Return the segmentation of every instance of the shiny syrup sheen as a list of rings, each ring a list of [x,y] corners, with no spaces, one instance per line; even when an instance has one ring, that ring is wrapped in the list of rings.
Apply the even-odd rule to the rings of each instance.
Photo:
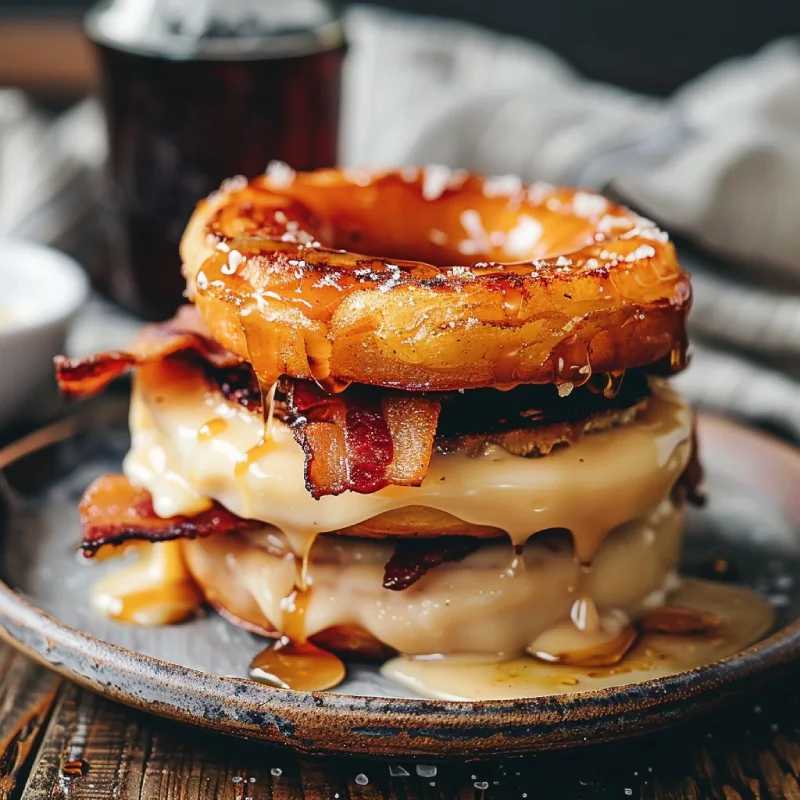
[[[304,610],[303,599],[308,597],[308,592],[295,592],[285,601],[283,626],[287,637],[261,655],[256,669],[274,677],[274,670],[286,668],[286,658],[297,667],[295,680],[309,685],[307,663],[309,659],[320,664],[328,660],[323,651],[308,653],[302,621]],[[312,300],[303,287],[303,281],[309,282],[305,270],[309,265],[305,259],[288,259],[294,268],[297,284],[290,295],[283,286],[275,293],[284,303],[296,306],[308,319],[329,322],[345,293],[338,276],[332,280],[316,282]],[[563,341],[551,355],[557,381],[565,385],[565,395],[593,378],[587,347],[574,336]],[[267,343],[261,330],[252,336],[249,323],[256,306],[247,306],[240,316],[247,341],[247,348],[262,390],[268,378],[277,379],[281,371],[280,343],[270,332]],[[624,628],[616,637],[588,650],[549,654],[556,660],[576,666],[595,667],[618,663],[637,636],[632,628]],[[213,256],[204,266],[203,284],[229,289],[242,280],[234,275],[244,256],[240,248],[232,262],[229,249]],[[513,280],[519,265],[505,265],[495,281],[505,297],[503,308],[511,323],[518,319],[525,299]],[[359,456],[359,447],[370,454],[380,450],[371,440],[379,428],[380,414],[368,419],[369,410],[359,409],[359,418],[345,419],[345,429],[355,428],[353,439]],[[387,265],[383,275],[377,271],[373,260],[373,268],[362,267],[350,290],[367,280],[375,280],[379,288],[399,279],[398,275],[404,268],[417,273],[430,270],[430,266],[411,262]],[[323,389],[329,373],[322,336],[313,332],[304,334],[311,372]],[[513,363],[519,353],[509,352],[499,359],[498,382],[506,386],[514,386]],[[319,254],[321,247],[309,231],[300,231],[308,238],[299,243],[298,251],[311,247]],[[370,489],[371,473],[355,469],[356,483]],[[324,674],[324,682],[330,679],[323,666],[310,672]],[[332,250],[327,250],[329,262],[338,260]],[[290,686],[282,676],[276,676],[282,686]],[[531,264],[524,268],[530,273]],[[495,264],[492,275],[498,271]]]
[[[272,644],[255,656],[250,665],[249,675],[253,680],[280,688],[291,689],[299,691],[321,691],[335,687],[344,680],[346,673],[345,665],[337,656],[310,643],[296,644],[287,639],[281,639]]]

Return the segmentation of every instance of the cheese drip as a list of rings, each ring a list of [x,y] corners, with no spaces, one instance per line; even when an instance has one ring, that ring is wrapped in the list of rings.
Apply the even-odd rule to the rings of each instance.
[[[193,614],[203,603],[203,594],[194,582],[185,565],[182,549],[184,543],[179,540],[156,543],[142,543],[136,546],[138,559],[125,567],[106,576],[95,584],[92,591],[92,604],[98,611],[115,620],[145,626],[165,625],[182,621]]]
[[[298,642],[332,628],[362,631],[403,654],[465,653],[507,657],[551,645],[557,650],[595,648],[604,638],[615,639],[623,626],[646,606],[661,603],[678,562],[684,513],[667,500],[648,515],[614,530],[598,550],[592,572],[581,580],[581,593],[598,612],[598,624],[578,630],[565,645],[563,629],[575,603],[580,572],[568,535],[533,537],[519,555],[525,569],[508,574],[509,550],[506,542],[488,543],[459,562],[441,564],[403,592],[382,588],[383,568],[394,550],[391,541],[321,535],[314,544],[307,568],[309,591],[305,593],[301,616],[287,613],[287,597],[293,598],[296,562],[287,539],[275,529],[186,541],[184,551],[191,573],[214,601],[241,617],[250,613],[247,600],[252,599],[263,618],[244,620],[274,629]]]
[[[775,623],[775,611],[768,601],[748,588],[688,578],[669,598],[676,608],[709,614],[717,622],[708,633],[661,633],[645,631],[620,663],[609,667],[577,667],[568,663],[554,664],[526,656],[504,660],[459,656],[435,659],[422,659],[405,656],[392,659],[383,665],[381,673],[421,696],[452,701],[524,698],[598,690],[660,678],[707,664],[735,653],[766,635]]]
[[[254,452],[263,435],[263,420],[208,388],[201,370],[186,362],[164,362],[139,368],[135,377],[130,420],[133,442],[123,468],[131,481],[150,490],[156,512],[163,516],[199,513],[214,499],[238,515],[272,524],[288,535],[295,553],[309,552],[311,542],[320,532],[342,530],[386,512],[413,506],[434,508],[471,524],[506,530],[514,545],[522,545],[537,531],[564,527],[572,533],[579,561],[589,563],[608,533],[624,523],[646,516],[668,496],[690,457],[692,416],[687,404],[663,382],[653,381],[654,393],[645,410],[633,422],[608,431],[591,434],[572,446],[559,448],[544,458],[521,458],[492,445],[479,456],[434,453],[427,476],[420,487],[389,486],[367,496],[350,492],[314,500],[305,488],[303,476],[304,455],[288,427],[275,420],[270,447]]]

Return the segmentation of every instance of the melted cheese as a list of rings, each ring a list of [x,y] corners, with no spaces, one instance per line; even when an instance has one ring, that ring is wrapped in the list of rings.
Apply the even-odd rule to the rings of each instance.
[[[654,394],[644,412],[633,422],[612,430],[590,434],[576,444],[558,449],[543,458],[528,459],[512,455],[494,445],[477,457],[461,453],[433,454],[428,475],[420,487],[391,486],[366,496],[350,492],[314,500],[305,488],[303,477],[304,454],[287,426],[275,421],[271,441],[263,443],[263,420],[208,388],[197,368],[187,364],[151,364],[137,371],[131,409],[132,447],[123,468],[133,482],[150,490],[156,512],[163,516],[198,513],[208,507],[211,497],[238,515],[274,525],[288,536],[296,553],[307,551],[316,534],[346,528],[388,511],[411,506],[427,506],[450,514],[468,523],[505,529],[515,544],[523,544],[533,532],[562,527],[572,531],[579,560],[590,562],[607,534],[622,524],[646,516],[666,498],[685,467],[690,453],[692,416],[685,402],[662,382],[654,383]]]
[[[619,664],[609,667],[580,668],[568,663],[549,663],[529,657],[502,660],[461,656],[432,659],[398,657],[384,664],[381,671],[385,675],[422,696],[452,701],[523,698],[597,690],[645,681],[679,673],[731,655],[763,637],[775,624],[776,612],[768,601],[746,588],[715,582],[688,579],[672,594],[671,601],[681,608],[710,613],[718,623],[710,633],[681,635],[645,632]]]
[[[100,612],[113,619],[123,622],[146,626],[164,625],[179,622],[190,616],[202,605],[204,598],[185,565],[181,541],[169,541],[154,544],[144,543],[137,545],[138,559],[129,565],[104,577],[95,584],[92,590],[92,604]]]
[[[507,542],[488,543],[459,562],[441,564],[403,592],[382,588],[383,570],[394,548],[387,540],[363,540],[337,536],[320,536],[312,549],[307,569],[308,592],[303,593],[302,614],[296,612],[295,573],[298,561],[284,536],[274,529],[184,542],[186,558],[194,574],[213,575],[217,603],[230,607],[225,596],[246,589],[271,625],[297,642],[334,627],[358,628],[401,653],[416,655],[466,653],[497,657],[517,656],[529,649],[561,654],[597,648],[603,641],[616,639],[626,624],[671,584],[679,556],[683,514],[666,500],[648,516],[615,529],[599,549],[592,570],[583,575],[567,536],[532,537],[520,558],[525,567],[508,574],[513,551]],[[572,622],[575,607],[592,610]]]

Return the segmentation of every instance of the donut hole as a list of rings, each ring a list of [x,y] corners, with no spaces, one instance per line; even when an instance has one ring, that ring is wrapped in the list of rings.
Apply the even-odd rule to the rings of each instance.
[[[581,249],[591,242],[594,232],[585,221],[565,218],[545,209],[531,207],[517,211],[509,210],[507,202],[485,201],[480,205],[464,206],[462,197],[451,203],[432,203],[418,197],[416,203],[403,203],[402,210],[385,202],[378,202],[363,215],[332,219],[333,247],[383,259],[424,262],[439,267],[458,265],[471,266],[488,262],[528,262],[538,259],[554,257]]]
[[[457,265],[472,266],[484,262],[526,262],[578,251],[593,242],[600,214],[581,216],[574,214],[570,203],[553,196],[546,202],[534,202],[524,193],[492,195],[483,181],[471,177],[456,188],[444,188],[439,194],[432,193],[424,178],[407,180],[396,174],[383,177],[379,182],[363,185],[325,180],[325,172],[316,174],[316,180],[299,180],[282,190],[282,194],[296,200],[320,222],[319,239],[323,245],[385,260],[420,261],[440,267]]]

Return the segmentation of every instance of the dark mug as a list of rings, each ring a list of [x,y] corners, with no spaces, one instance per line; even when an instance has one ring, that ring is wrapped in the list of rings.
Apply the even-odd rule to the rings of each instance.
[[[302,171],[336,164],[341,75],[345,48],[340,22],[330,8],[314,0],[307,3],[255,0],[256,13],[232,24],[211,14],[200,34],[183,31],[175,2],[165,3],[173,13],[149,23],[149,28],[137,31],[124,28],[119,19],[103,26],[103,18],[113,13],[120,0],[97,8],[87,16],[86,31],[99,50],[102,72],[101,95],[107,120],[109,155],[103,212],[108,248],[96,280],[100,289],[122,306],[148,319],[167,319],[181,302],[184,288],[177,245],[197,201],[218,187],[223,179],[236,175],[252,176],[264,170],[270,161],[281,160]],[[269,8],[281,6],[280,20],[270,25]],[[291,7],[304,11],[299,21],[289,19]]]

